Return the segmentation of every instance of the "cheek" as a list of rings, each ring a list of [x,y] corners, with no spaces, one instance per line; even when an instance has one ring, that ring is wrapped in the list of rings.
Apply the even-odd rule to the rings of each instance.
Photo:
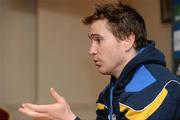
[[[106,44],[103,46],[101,46],[101,52],[100,53],[104,62],[106,63],[104,64],[112,64],[118,60],[120,55],[121,55],[121,51],[119,49],[119,45],[118,47],[116,42],[116,44],[108,43],[110,44]]]
[[[111,66],[117,61],[118,57],[116,53],[112,50],[108,50],[103,53],[105,54],[102,54],[104,59],[105,65],[107,66]]]
[[[107,59],[108,59],[112,66],[119,64],[123,58],[123,52],[118,49],[114,49],[116,48],[113,49],[110,51]]]

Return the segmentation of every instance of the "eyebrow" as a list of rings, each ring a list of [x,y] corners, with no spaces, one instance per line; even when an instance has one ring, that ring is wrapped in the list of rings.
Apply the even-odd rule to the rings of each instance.
[[[93,34],[88,35],[89,38],[98,37],[102,38],[101,35],[95,33]]]

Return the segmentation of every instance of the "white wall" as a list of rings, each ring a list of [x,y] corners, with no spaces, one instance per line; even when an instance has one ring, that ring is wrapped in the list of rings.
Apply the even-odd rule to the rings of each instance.
[[[35,30],[35,7],[33,1],[25,0],[0,0],[0,106],[2,106],[9,110],[13,120],[19,120],[19,118],[23,118],[22,114],[17,113],[17,109],[20,105],[22,103],[26,101],[35,101],[35,93],[36,67],[35,65],[36,61],[35,55],[36,50],[35,45],[36,41]]]

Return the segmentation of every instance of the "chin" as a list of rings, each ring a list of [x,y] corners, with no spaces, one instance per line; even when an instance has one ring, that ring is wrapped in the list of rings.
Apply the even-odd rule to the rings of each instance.
[[[110,73],[108,71],[100,69],[98,69],[99,73],[105,75],[110,75]]]

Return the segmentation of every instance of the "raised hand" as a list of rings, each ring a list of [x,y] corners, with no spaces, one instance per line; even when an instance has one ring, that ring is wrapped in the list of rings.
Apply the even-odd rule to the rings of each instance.
[[[76,117],[74,113],[72,113],[72,112],[69,105],[64,98],[57,93],[52,87],[50,90],[50,93],[52,97],[55,101],[56,102],[52,104],[40,105],[30,103],[26,103],[22,104],[22,107],[20,108],[19,109],[20,112],[28,116],[33,118],[35,120],[74,120]]]

